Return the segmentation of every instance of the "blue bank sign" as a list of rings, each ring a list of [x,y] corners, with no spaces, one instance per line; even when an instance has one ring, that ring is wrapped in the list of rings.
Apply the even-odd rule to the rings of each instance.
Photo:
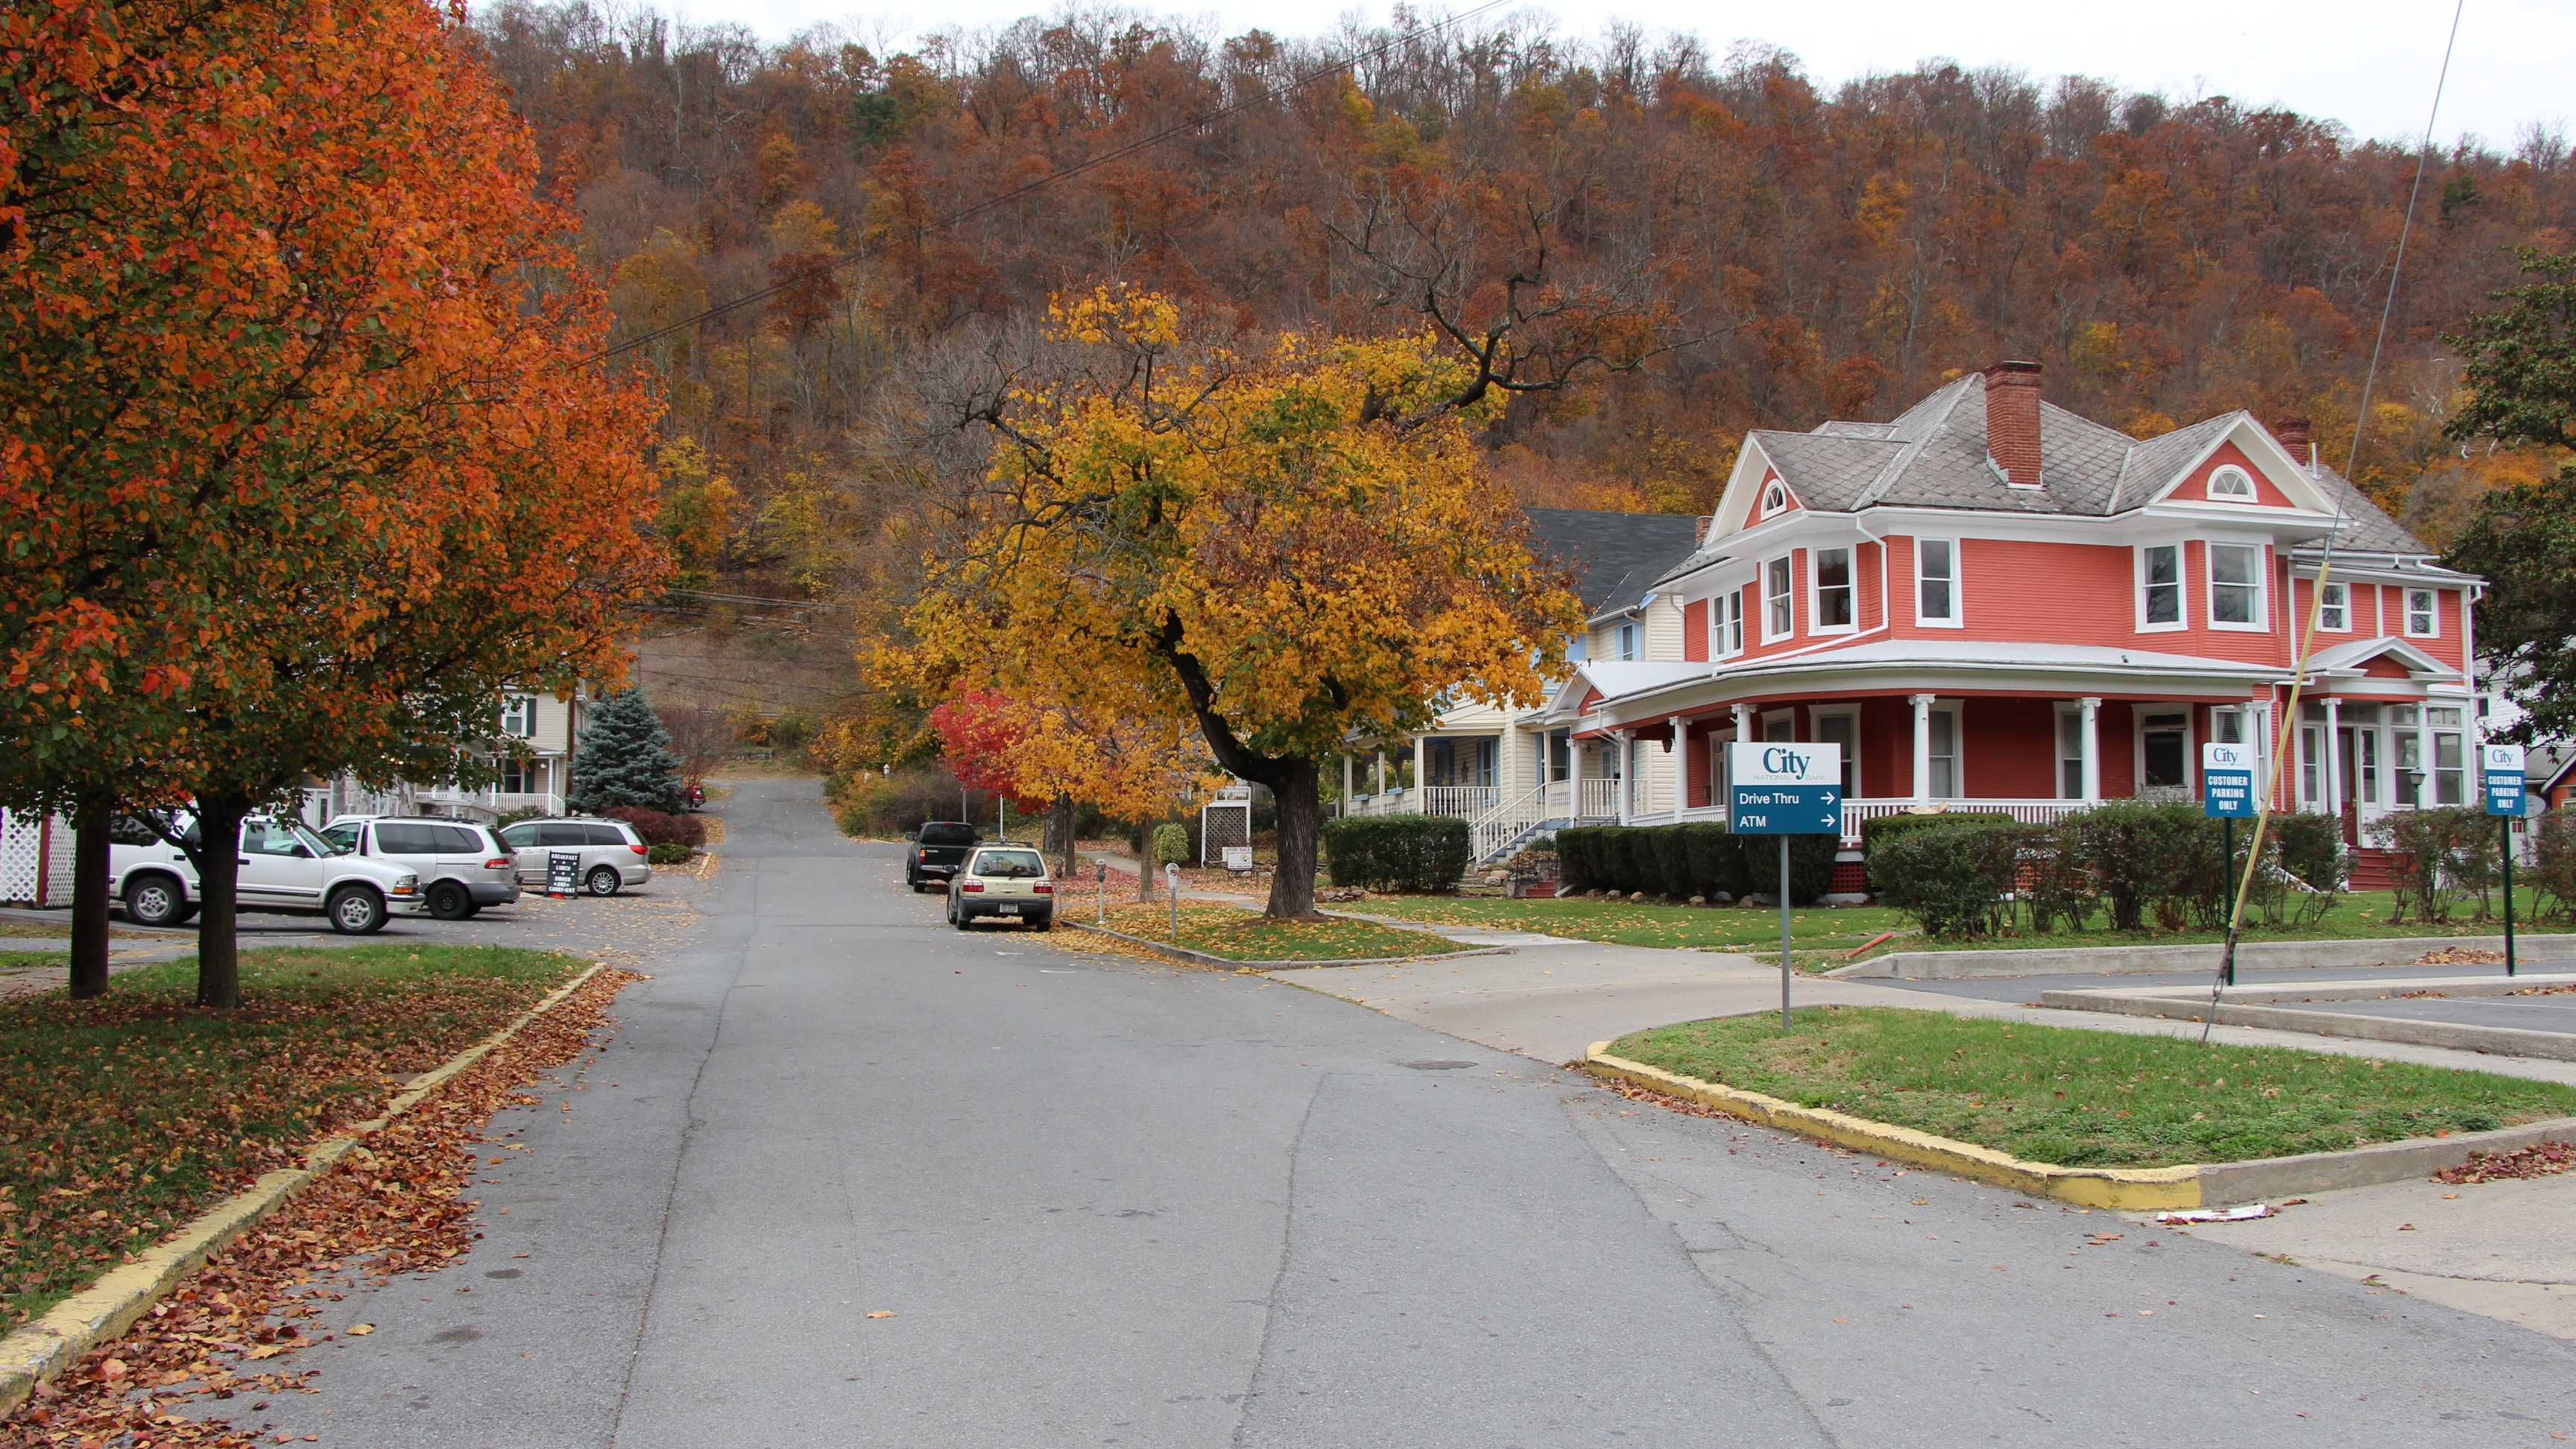
[[[2202,748],[2203,811],[2208,818],[2251,819],[2257,814],[2255,769],[2250,745],[2240,743],[2205,743]]]
[[[1738,834],[1839,834],[1842,828],[1842,747],[1831,743],[1735,743],[1729,746],[1731,828]]]
[[[2519,745],[2487,744],[2480,746],[2487,814],[2501,816],[2519,816],[2526,813],[2526,767],[2524,747]]]

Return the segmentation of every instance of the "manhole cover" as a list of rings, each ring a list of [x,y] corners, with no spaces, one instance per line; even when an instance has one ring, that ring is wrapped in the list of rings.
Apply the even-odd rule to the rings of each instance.
[[[1478,1065],[1473,1061],[1449,1060],[1435,1060],[1431,1061],[1416,1061],[1399,1063],[1402,1067],[1424,1071],[1437,1071],[1467,1069]]]

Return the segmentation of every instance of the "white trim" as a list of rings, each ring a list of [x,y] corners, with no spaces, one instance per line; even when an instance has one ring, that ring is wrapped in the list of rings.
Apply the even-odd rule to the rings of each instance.
[[[2169,543],[2141,544],[2133,546],[2133,606],[2135,629],[2137,633],[2179,632],[2189,629],[2187,553],[2183,542],[2176,541]],[[2174,553],[2175,577],[2171,586],[2175,591],[2176,619],[2172,622],[2150,623],[2148,617],[2149,568],[2146,556],[2151,550],[2170,548]]]
[[[1762,621],[1762,641],[1765,645],[1795,637],[1795,550],[1762,559],[1757,574],[1757,588],[1760,598]],[[1771,570],[1776,563],[1787,570],[1786,586],[1777,597],[1788,608],[1790,616],[1776,633],[1773,628],[1773,600]]]
[[[2259,633],[2269,632],[2268,612],[2267,551],[2262,544],[2204,541],[2204,602],[2207,627],[2213,631]],[[2215,555],[2221,548],[2242,550],[2253,555],[2247,582],[2224,587],[2252,589],[2252,619],[2247,623],[2220,620],[2217,606],[2218,590],[2222,585],[2216,576]]]
[[[1856,546],[1851,544],[1817,544],[1806,549],[1809,559],[1809,601],[1807,633],[1810,637],[1841,636],[1857,633],[1859,626],[1858,591]],[[1822,625],[1821,553],[1838,550],[1843,555],[1849,622],[1839,625]]]
[[[1963,547],[1960,538],[1917,535],[1913,539],[1913,550],[1916,555],[1912,569],[1915,623],[1918,627],[1964,629],[1963,566]],[[1945,617],[1927,616],[1922,609],[1923,582],[1923,546],[1929,542],[1946,545],[1948,553],[1949,614]]]

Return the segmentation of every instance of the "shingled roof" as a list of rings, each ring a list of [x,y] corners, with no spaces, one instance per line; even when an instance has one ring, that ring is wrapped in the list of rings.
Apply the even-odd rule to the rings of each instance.
[[[1946,507],[2044,515],[2109,517],[2143,508],[2174,474],[2249,415],[2242,412],[2221,415],[2142,441],[2051,403],[2040,403],[2041,488],[2011,488],[1992,462],[1986,426],[1985,375],[1973,372],[1941,387],[1888,424],[1830,420],[1807,434],[1758,429],[1750,435],[1808,509],[1849,513],[1873,506]],[[2379,553],[2434,553],[2331,470],[2319,468],[2316,480],[2331,494],[2339,492],[2354,523],[2337,547]]]
[[[1526,510],[1541,555],[1577,573],[1577,590],[1589,617],[1638,603],[1653,582],[1690,557],[1697,545],[1702,522],[1694,516],[1538,508]]]

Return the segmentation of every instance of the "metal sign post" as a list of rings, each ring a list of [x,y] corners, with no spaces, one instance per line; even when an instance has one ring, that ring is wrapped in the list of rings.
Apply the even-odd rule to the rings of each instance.
[[[1792,937],[1790,835],[1842,833],[1842,763],[1839,743],[1740,742],[1729,745],[1730,826],[1737,834],[1768,834],[1780,836],[1781,1016],[1784,1033],[1791,1027]]]
[[[2256,813],[2254,767],[2249,748],[2242,744],[2203,743],[2202,750],[2203,807],[2205,816],[2223,820],[2224,861],[2221,880],[2234,873],[2233,846],[2235,820],[2253,818]],[[2222,953],[2220,984],[2227,987],[2235,984],[2233,937]]]
[[[2521,745],[2486,744],[2481,747],[2486,813],[2498,817],[2504,895],[2505,965],[2509,978],[2517,973],[2512,867],[2512,819],[2526,813],[2525,750]]]
[[[1180,866],[1176,863],[1167,863],[1165,867],[1165,880],[1171,904],[1171,939],[1175,946],[1179,946],[1180,920],[1180,899],[1179,894],[1181,879]]]
[[[1105,926],[1106,915],[1105,910],[1106,899],[1105,890],[1105,882],[1107,871],[1105,863],[1095,861],[1095,881],[1098,905],[1098,922]]]

